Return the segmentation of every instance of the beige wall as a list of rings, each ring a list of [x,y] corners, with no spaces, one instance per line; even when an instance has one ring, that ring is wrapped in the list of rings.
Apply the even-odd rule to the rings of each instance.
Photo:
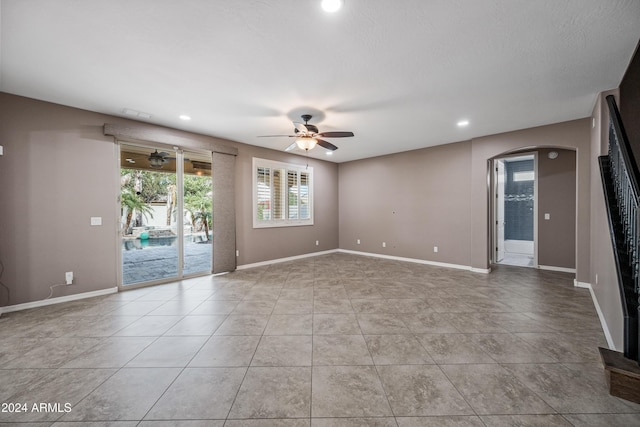
[[[0,159],[0,256],[5,268],[2,280],[11,290],[11,305],[43,299],[50,294],[49,286],[64,283],[65,271],[73,271],[75,279],[72,287],[56,289],[54,296],[92,291],[116,286],[115,196],[117,189],[114,146],[101,133],[102,117],[96,114],[4,94],[0,94],[0,142],[4,147],[4,154]],[[89,225],[91,216],[103,216],[103,227],[93,227]]]
[[[576,251],[576,153],[572,150],[550,148],[538,149],[538,265],[545,266],[575,269]],[[547,154],[552,151],[558,152],[558,158],[550,159]],[[545,219],[545,213],[550,214],[550,220]]]
[[[593,172],[591,176],[592,199],[590,208],[591,212],[591,235],[592,243],[590,248],[591,268],[589,280],[601,310],[615,348],[621,351],[623,347],[623,317],[620,293],[618,288],[617,275],[606,211],[602,182],[599,169],[598,156],[606,154],[608,149],[608,124],[609,116],[605,97],[609,94],[618,95],[618,90],[601,94],[594,108],[593,115],[595,125],[591,130],[591,165]]]
[[[340,248],[358,251],[462,265],[470,265],[470,218],[471,142],[463,142],[340,164],[339,172],[340,210]],[[433,247],[438,245],[438,252],[434,253]],[[382,242],[386,242],[386,248],[382,248]],[[358,246],[357,238],[362,242]]]
[[[471,228],[472,232],[471,250],[472,256],[471,263],[472,267],[482,269],[487,268],[489,264],[489,240],[488,221],[489,205],[487,188],[488,164],[489,159],[506,153],[539,147],[554,147],[575,150],[576,154],[577,182],[577,201],[576,228],[577,232],[576,257],[577,280],[584,282],[589,281],[590,261],[590,175],[591,171],[590,158],[590,131],[591,119],[588,118],[479,138],[472,140],[471,192],[472,202]]]
[[[539,196],[538,263],[545,266],[576,268],[576,156],[578,148],[588,156],[588,120],[580,120],[413,151],[340,164],[340,248],[351,250],[467,266],[484,270],[489,267],[489,160],[496,156],[525,149],[529,152],[538,152]],[[586,245],[578,255],[586,258],[584,264],[588,267],[588,250],[589,232],[588,223],[583,229],[578,244]],[[583,168],[580,188],[583,200],[588,197],[589,185],[588,168]],[[562,154],[555,160],[547,159],[547,153],[552,149],[543,147],[551,147]],[[544,221],[543,212],[551,213],[551,220]],[[573,150],[559,149],[555,147],[577,147]],[[586,278],[589,274],[589,270],[582,272]],[[433,246],[438,246],[438,252],[434,253]],[[382,247],[383,240],[388,246]]]
[[[308,226],[253,229],[252,219],[252,158],[255,157],[303,165],[307,164],[307,158],[300,156],[238,143],[239,153],[236,165],[236,185],[237,189],[236,208],[237,243],[239,252],[238,265],[250,264],[259,262],[338,248],[338,164],[308,159],[308,165],[314,168],[314,226]],[[314,245],[317,239],[320,245]]]
[[[117,283],[117,257],[118,233],[117,218],[118,170],[114,138],[103,136],[103,123],[125,124],[135,127],[141,126],[174,137],[183,142],[185,148],[205,148],[222,143],[237,147],[239,152],[236,165],[237,246],[240,253],[238,265],[329,249],[338,248],[338,227],[337,164],[309,159],[309,165],[314,167],[316,199],[315,226],[282,229],[252,230],[251,225],[251,180],[250,165],[252,156],[304,164],[307,158],[272,150],[262,149],[206,136],[148,125],[115,117],[0,93],[0,143],[4,148],[4,156],[0,156],[0,257],[5,269],[1,279],[11,290],[11,305],[43,299],[49,295],[51,285],[63,283],[65,271],[74,271],[75,278],[73,286],[56,288],[53,296],[61,296],[115,287]],[[89,225],[91,216],[101,216],[104,224],[98,227]],[[7,305],[6,294],[0,290],[0,304]]]

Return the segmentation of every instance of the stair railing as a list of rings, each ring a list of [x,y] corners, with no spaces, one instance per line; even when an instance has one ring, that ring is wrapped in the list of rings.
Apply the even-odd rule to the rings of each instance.
[[[624,357],[640,362],[639,333],[640,306],[639,302],[640,286],[640,173],[622,122],[614,97],[610,95],[606,97],[609,110],[609,144],[608,155],[599,158],[605,194],[609,224],[613,246],[624,318]]]

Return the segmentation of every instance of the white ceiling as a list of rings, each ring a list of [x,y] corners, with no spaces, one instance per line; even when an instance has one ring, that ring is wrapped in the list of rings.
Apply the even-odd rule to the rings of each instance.
[[[287,134],[293,131],[292,121],[309,112],[320,131],[351,130],[356,137],[330,140],[340,148],[329,158],[321,148],[313,149],[311,156],[340,162],[470,139],[476,137],[590,116],[598,92],[618,87],[640,37],[640,0],[346,0],[342,10],[331,15],[321,10],[319,0],[1,0],[0,91],[127,118],[124,108],[150,114],[144,121],[275,149],[284,149],[292,141],[287,138],[256,138],[266,134]],[[464,118],[471,124],[460,130],[455,123]],[[177,116],[187,113],[193,119],[186,123]]]

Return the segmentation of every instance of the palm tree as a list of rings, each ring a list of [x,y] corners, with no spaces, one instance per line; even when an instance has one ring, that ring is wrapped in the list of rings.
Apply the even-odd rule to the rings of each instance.
[[[199,193],[197,194],[193,194],[185,195],[184,202],[185,209],[190,213],[194,227],[199,220],[204,228],[206,239],[209,242],[209,226],[212,222],[212,199],[210,194],[205,194]]]
[[[129,234],[128,232],[134,212],[137,211],[148,219],[148,215],[153,218],[153,212],[150,206],[146,204],[142,198],[138,195],[129,191],[124,190],[121,194],[121,205],[124,210],[125,207],[127,211],[126,224],[125,222],[124,233]]]

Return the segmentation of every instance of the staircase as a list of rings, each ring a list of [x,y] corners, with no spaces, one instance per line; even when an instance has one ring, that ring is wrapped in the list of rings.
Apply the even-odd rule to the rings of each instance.
[[[640,404],[639,309],[640,277],[640,173],[623,125],[613,95],[608,95],[607,100],[610,115],[609,130],[609,148],[607,156],[599,156],[599,162],[615,260],[624,321],[624,343],[623,354],[606,349],[599,349],[607,372],[611,394]]]

